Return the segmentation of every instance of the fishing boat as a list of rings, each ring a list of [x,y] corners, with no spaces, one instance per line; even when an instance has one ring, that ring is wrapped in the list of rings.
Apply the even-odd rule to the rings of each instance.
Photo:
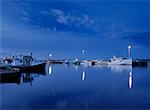
[[[107,61],[105,60],[94,60],[96,66],[97,65],[107,65]]]
[[[13,73],[15,72],[20,73],[35,73],[33,72],[37,73],[37,72],[41,73],[45,73],[45,67],[46,63],[40,63],[42,64],[31,65],[33,66],[27,65],[29,66],[26,65],[12,66],[0,67],[0,74]]]
[[[76,59],[65,60],[65,64],[69,64],[80,65],[80,60],[78,58],[74,58]]]
[[[23,72],[27,73],[31,72],[29,73],[38,72],[45,72],[45,67],[46,63],[45,62],[40,64],[30,66],[26,66],[22,65],[23,66],[13,66],[10,68],[14,69],[13,68],[19,69],[19,72]]]
[[[32,65],[32,62],[33,64],[35,60],[31,57],[33,56],[29,56],[25,55],[21,58],[15,58],[14,56],[9,58],[8,57],[0,59],[0,67],[4,67],[15,66],[28,65]]]
[[[89,60],[82,60],[80,63],[81,65],[86,66],[91,66],[92,64],[93,63]]]
[[[109,59],[111,60],[106,63],[109,65],[132,65],[132,58],[131,58],[117,57],[113,56],[113,58]]]

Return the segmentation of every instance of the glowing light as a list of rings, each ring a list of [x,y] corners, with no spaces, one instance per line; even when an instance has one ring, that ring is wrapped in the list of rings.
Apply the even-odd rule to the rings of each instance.
[[[49,54],[49,57],[52,57],[52,54]]]
[[[85,50],[82,50],[82,56],[85,52]]]
[[[52,69],[50,65],[49,68],[49,74],[52,74]]]
[[[129,75],[129,88],[132,88],[132,72],[130,72]]]
[[[130,59],[131,54],[130,56],[131,52],[131,46],[129,44],[128,49],[128,56]]]
[[[82,76],[82,80],[85,80],[85,72],[83,70]]]
[[[128,48],[130,49],[131,47],[129,44]]]

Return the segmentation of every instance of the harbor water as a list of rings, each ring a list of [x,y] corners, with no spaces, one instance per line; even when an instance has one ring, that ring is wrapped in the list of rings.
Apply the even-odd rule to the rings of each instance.
[[[61,109],[118,109],[150,109],[150,67],[136,67],[132,68],[132,66],[123,66],[119,65],[109,66],[79,66],[73,65],[57,64],[49,65],[47,64],[45,68],[45,73],[24,73],[17,75],[17,74],[4,77],[1,76],[1,78],[8,78],[3,83],[2,79],[0,84],[1,90],[1,97],[0,104],[2,109]],[[13,78],[14,80],[10,79]]]

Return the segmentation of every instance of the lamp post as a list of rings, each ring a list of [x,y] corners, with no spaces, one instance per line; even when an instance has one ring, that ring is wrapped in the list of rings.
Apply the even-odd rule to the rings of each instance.
[[[82,60],[84,55],[85,54],[85,50],[82,50]]]
[[[52,54],[49,54],[49,57],[51,61]]]
[[[131,56],[131,46],[129,44],[128,49],[128,58],[132,57]]]

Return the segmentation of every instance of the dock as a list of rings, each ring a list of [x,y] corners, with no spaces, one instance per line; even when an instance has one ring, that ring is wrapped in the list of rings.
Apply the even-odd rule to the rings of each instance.
[[[64,60],[47,60],[46,63],[51,64],[63,64],[64,62]]]
[[[148,60],[136,59],[135,58],[132,62],[132,66],[135,67],[147,67],[148,65]]]

